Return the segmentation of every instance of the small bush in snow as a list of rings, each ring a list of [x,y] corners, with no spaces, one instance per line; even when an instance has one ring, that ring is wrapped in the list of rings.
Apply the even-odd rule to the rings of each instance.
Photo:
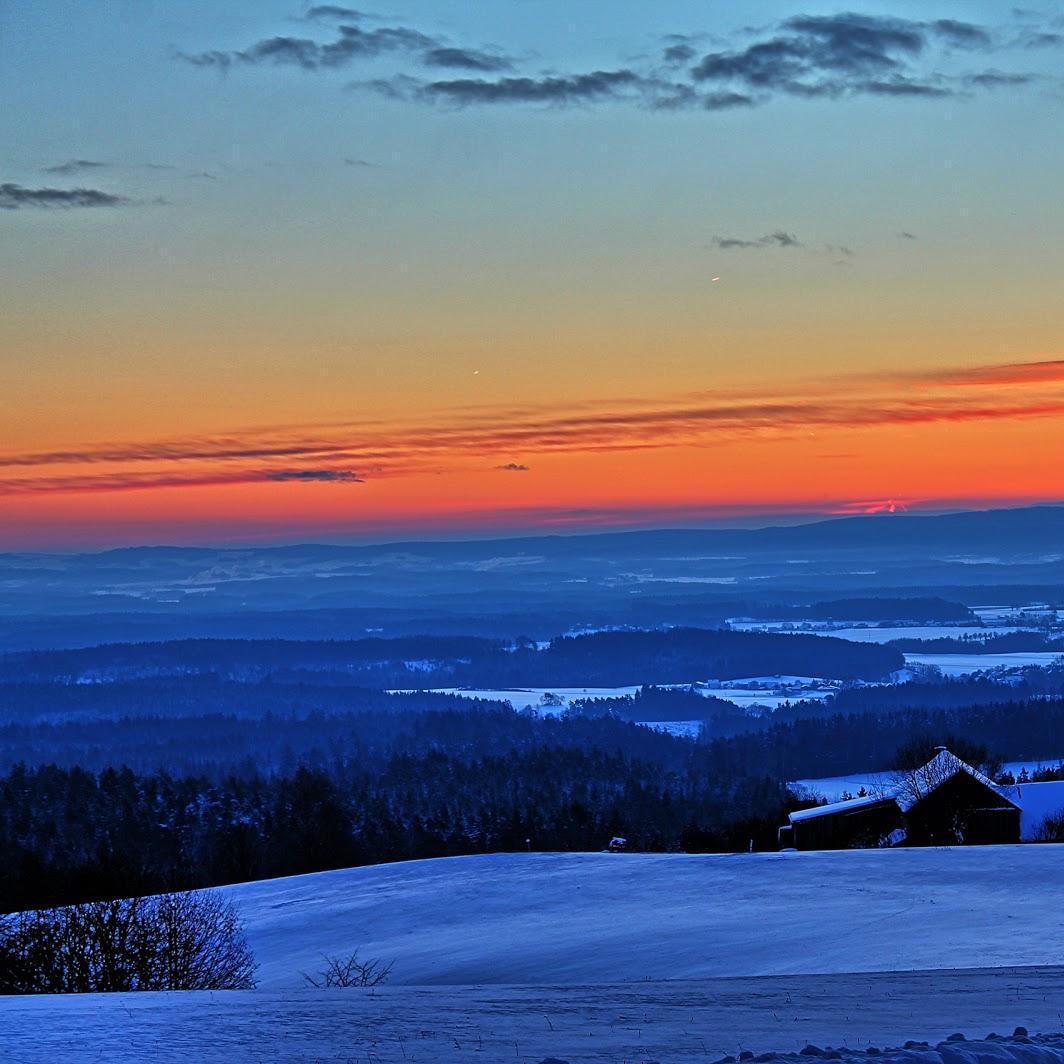
[[[1064,810],[1045,818],[1039,828],[1036,837],[1037,841],[1044,842],[1064,842]]]
[[[314,975],[302,973],[307,984],[315,988],[375,987],[383,983],[389,978],[394,962],[385,962],[379,959],[360,961],[357,949],[345,958],[337,956],[323,955],[325,967]]]

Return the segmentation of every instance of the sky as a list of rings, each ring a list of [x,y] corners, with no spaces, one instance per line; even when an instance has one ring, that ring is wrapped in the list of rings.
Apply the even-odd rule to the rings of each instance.
[[[826,3],[588,0],[420,0],[355,8],[290,0],[0,1],[0,549],[78,549],[137,543],[219,543],[416,537],[787,520],[799,515],[970,508],[1064,500],[1064,217],[1059,194],[1064,164],[1064,9],[965,0]]]

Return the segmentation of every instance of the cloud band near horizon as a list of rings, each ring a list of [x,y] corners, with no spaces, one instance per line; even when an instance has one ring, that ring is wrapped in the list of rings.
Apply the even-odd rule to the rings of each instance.
[[[191,438],[92,445],[77,449],[0,453],[0,495],[136,490],[247,483],[343,484],[457,470],[526,471],[529,456],[704,447],[753,435],[786,437],[814,430],[1064,418],[1064,360],[1045,360],[850,379],[782,394],[699,392],[655,401],[603,401],[566,408],[451,412],[434,423],[399,426],[375,423],[244,430]],[[65,466],[62,473],[44,474],[44,470]]]

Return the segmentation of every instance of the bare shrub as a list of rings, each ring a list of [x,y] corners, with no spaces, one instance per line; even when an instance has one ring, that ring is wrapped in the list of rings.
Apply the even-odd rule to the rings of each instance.
[[[330,988],[375,987],[384,983],[389,977],[395,961],[385,963],[380,959],[361,961],[357,949],[347,957],[323,955],[325,967],[314,975],[302,973],[307,984],[317,989]]]
[[[1064,809],[1055,814],[1051,814],[1045,817],[1039,828],[1035,837],[1038,842],[1064,842]]]
[[[95,902],[47,910],[37,910],[0,917],[0,994],[240,989],[254,988],[256,967],[235,908],[217,892],[205,891]]]

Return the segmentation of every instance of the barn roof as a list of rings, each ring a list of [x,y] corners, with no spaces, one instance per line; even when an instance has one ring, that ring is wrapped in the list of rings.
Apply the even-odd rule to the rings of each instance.
[[[800,810],[790,813],[788,818],[792,823],[825,815],[831,815],[861,808],[883,802],[895,800],[893,794],[884,795],[869,795]]]
[[[929,762],[914,774],[915,787],[906,792],[904,788],[896,789],[894,796],[900,809],[905,813],[949,780],[961,773],[966,773],[983,785],[1001,797],[1002,801],[1018,809],[1019,805],[1005,794],[993,781],[946,749],[941,749]]]
[[[893,801],[902,812],[907,812],[931,793],[960,773],[966,773],[1000,797],[1003,803],[1019,809],[1020,805],[982,773],[947,750],[941,749],[926,765],[912,773],[912,785],[907,787],[905,783],[883,789],[880,793],[800,810],[789,814],[788,819],[792,823],[817,817],[844,813],[880,803]]]

